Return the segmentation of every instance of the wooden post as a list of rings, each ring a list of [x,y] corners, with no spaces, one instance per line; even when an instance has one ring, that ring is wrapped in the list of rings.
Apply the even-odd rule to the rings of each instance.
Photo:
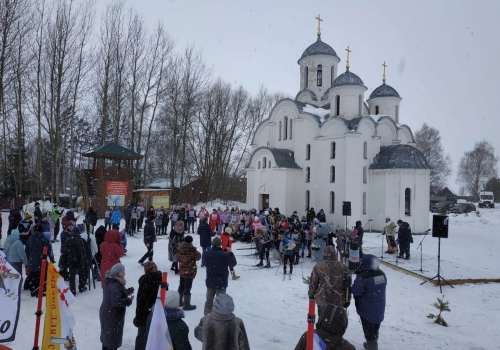
[[[47,262],[48,247],[44,247],[42,254],[42,264],[40,276],[38,295],[38,299],[37,310],[35,314],[36,316],[36,322],[34,339],[34,343],[33,350],[39,350],[38,344],[40,327],[40,323],[42,314],[43,314],[42,309],[42,302],[44,290],[45,274],[46,274]]]
[[[314,329],[315,321],[315,300],[310,298],[309,303],[309,310],[307,320],[308,324],[307,339],[307,345],[306,349],[309,350],[313,350]]]

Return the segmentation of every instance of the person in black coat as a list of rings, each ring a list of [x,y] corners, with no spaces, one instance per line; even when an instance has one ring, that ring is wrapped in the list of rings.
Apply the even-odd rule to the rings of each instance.
[[[96,226],[98,218],[97,212],[92,208],[94,207],[89,207],[88,211],[85,217],[86,228],[87,232],[91,232],[94,233],[94,227]]]
[[[80,235],[80,231],[78,227],[74,227],[71,232],[71,234],[65,242],[62,248],[62,253],[59,262],[60,268],[64,270],[69,269],[69,278],[70,290],[76,297],[76,283],[75,281],[77,273],[79,277],[79,292],[82,293],[86,290],[86,283],[89,273],[89,262],[91,258],[86,250],[87,243]]]
[[[118,349],[122,344],[126,308],[132,304],[134,288],[125,288],[126,282],[125,277],[125,267],[120,263],[116,263],[110,270],[106,272],[105,276],[103,294],[103,300],[100,308],[99,315],[101,328],[100,339],[103,350],[109,350]]]
[[[206,252],[205,256],[206,272],[206,285],[207,289],[204,313],[206,315],[212,311],[213,305],[213,301],[215,296],[225,292],[228,285],[229,267],[234,267],[237,263],[235,256],[229,247],[222,249],[222,242],[219,237],[215,237],[212,241],[212,249]]]
[[[34,222],[37,223],[41,220],[42,216],[42,213],[40,208],[40,204],[39,202],[35,202],[34,213]]]
[[[212,239],[216,232],[212,232],[208,223],[207,222],[207,218],[203,217],[200,221],[197,232],[200,236],[200,245],[202,248],[202,265],[200,266],[204,267],[205,266],[205,262],[204,258],[207,251],[211,245]]]
[[[155,216],[150,216],[146,221],[144,228],[144,243],[147,249],[147,251],[144,255],[138,262],[138,263],[142,265],[147,258],[150,261],[154,260],[153,259],[153,247],[155,242],[157,241],[156,236],[154,224],[155,218]]]
[[[313,223],[315,218],[316,218],[316,214],[313,207],[311,207],[307,212],[306,217],[307,215],[307,221],[309,224],[310,225]]]
[[[13,229],[18,229],[18,225],[19,225],[22,219],[22,217],[19,209],[17,208],[13,209],[11,209],[11,212],[8,218],[9,222],[9,226],[8,228],[7,235],[11,235],[10,234]]]
[[[397,222],[399,227],[398,234],[400,252],[398,257],[406,260],[410,260],[410,243],[413,243],[413,237],[412,239],[411,229],[408,223],[402,221],[400,218]]]
[[[43,256],[43,248],[46,247],[48,248],[48,256],[53,263],[55,263],[54,257],[50,240],[43,234],[43,225],[35,225],[33,233],[26,243],[25,247],[25,251],[29,261],[30,271],[29,275],[31,296],[36,297],[38,296],[37,290],[39,286],[41,275],[42,264]]]
[[[135,345],[135,350],[144,350],[147,342],[147,320],[151,310],[154,306],[162,279],[162,272],[157,270],[157,266],[153,261],[144,262],[144,270],[145,274],[140,277],[139,282],[139,288],[137,294],[137,298],[136,315],[133,321],[133,323],[138,329]]]

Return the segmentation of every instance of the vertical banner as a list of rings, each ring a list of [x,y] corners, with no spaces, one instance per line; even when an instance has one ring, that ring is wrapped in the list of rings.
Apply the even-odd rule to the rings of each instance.
[[[67,349],[76,350],[75,340],[73,336],[73,331],[76,321],[70,307],[76,299],[70,291],[63,278],[53,264],[49,262],[46,289],[46,308],[42,345],[42,349],[52,349],[63,350]]]
[[[127,193],[128,187],[128,182],[111,181],[107,181],[106,193],[108,200],[107,206],[125,206],[125,197]]]
[[[169,196],[153,196],[152,205],[156,208],[160,206],[163,206],[163,208],[170,208],[169,203]]]
[[[22,281],[22,275],[15,270],[8,262],[4,253],[0,250],[0,343],[13,342],[15,339],[16,332],[20,309],[20,297]]]

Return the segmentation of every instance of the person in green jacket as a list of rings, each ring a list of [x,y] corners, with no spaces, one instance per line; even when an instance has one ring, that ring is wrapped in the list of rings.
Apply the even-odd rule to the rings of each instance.
[[[173,350],[192,350],[192,348],[189,339],[189,328],[182,318],[184,318],[184,311],[179,308],[180,296],[178,292],[173,290],[168,290],[166,293],[164,305],[165,316],[167,321],[168,328],[172,343]],[[152,319],[153,312],[151,312],[148,317],[147,326],[147,333],[148,335]]]

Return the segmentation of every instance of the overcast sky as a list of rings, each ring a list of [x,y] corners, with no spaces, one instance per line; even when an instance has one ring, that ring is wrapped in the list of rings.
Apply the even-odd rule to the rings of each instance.
[[[440,130],[443,146],[452,159],[454,173],[464,152],[473,148],[475,142],[484,139],[489,140],[500,155],[500,97],[497,83],[500,77],[500,1],[430,0],[413,1],[379,0],[334,1],[326,0],[253,0],[249,1],[231,0],[128,0],[127,4],[136,8],[151,27],[159,20],[163,22],[181,51],[190,42],[203,50],[207,63],[212,66],[216,75],[231,82],[241,84],[254,94],[262,83],[271,91],[280,91],[294,97],[299,90],[299,67],[297,62],[305,48],[316,40],[317,14],[322,16],[322,40],[332,46],[340,58],[339,73],[345,70],[345,48],[349,45],[352,50],[350,60],[351,71],[359,75],[368,88],[365,98],[382,82],[382,62],[387,61],[387,83],[395,88],[403,99],[401,104],[400,121],[417,131],[424,122]],[[98,0],[98,17],[110,1]],[[447,181],[453,190],[458,190],[454,175]]]

